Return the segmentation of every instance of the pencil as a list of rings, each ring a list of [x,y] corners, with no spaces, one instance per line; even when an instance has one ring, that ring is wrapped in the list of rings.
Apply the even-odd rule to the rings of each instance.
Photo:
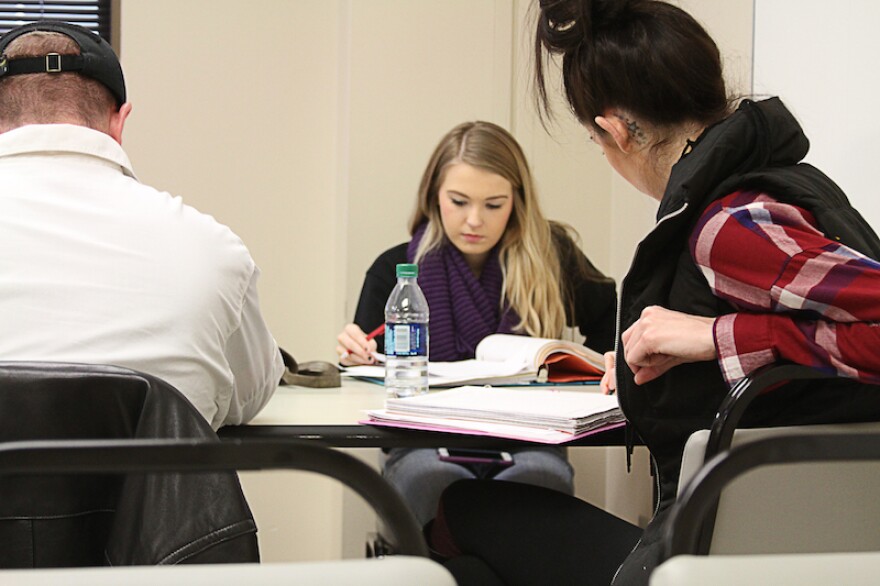
[[[385,330],[385,324],[383,323],[368,334],[365,339],[370,340],[380,335],[384,334]]]

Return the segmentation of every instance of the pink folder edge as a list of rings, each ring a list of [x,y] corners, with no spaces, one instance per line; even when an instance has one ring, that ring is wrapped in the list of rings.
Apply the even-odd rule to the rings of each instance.
[[[470,435],[527,441],[535,443],[539,443],[559,445],[624,426],[626,422],[622,421],[612,423],[577,434],[572,435],[561,441],[544,440],[528,437],[519,436],[515,434],[507,434],[491,433],[482,431],[411,422],[402,422],[380,421],[371,419],[359,420],[359,424],[381,427],[389,427],[403,429],[449,433],[461,435]]]

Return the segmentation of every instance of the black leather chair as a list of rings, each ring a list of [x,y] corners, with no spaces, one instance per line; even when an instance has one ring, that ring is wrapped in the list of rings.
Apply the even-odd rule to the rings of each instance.
[[[0,568],[114,565],[138,565],[259,561],[255,524],[234,472],[229,471],[194,474],[167,473],[135,474],[5,476],[0,483]],[[219,444],[219,439],[205,420],[177,390],[153,376],[114,366],[28,362],[0,362],[0,442],[47,440],[151,440],[172,438]],[[101,458],[101,452],[93,452],[90,458]]]
[[[371,467],[355,457],[322,445],[302,440],[266,439],[251,440],[233,439],[218,443],[199,439],[149,440],[58,440],[0,443],[0,476],[15,474],[98,474],[128,472],[153,472],[173,470],[189,474],[199,474],[221,470],[254,470],[285,469],[309,471],[334,478],[353,490],[371,506],[388,528],[395,552],[408,556],[428,557],[428,551],[421,529],[397,492]]]

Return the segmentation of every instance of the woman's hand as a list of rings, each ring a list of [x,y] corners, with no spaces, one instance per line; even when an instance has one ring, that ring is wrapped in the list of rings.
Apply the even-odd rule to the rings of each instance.
[[[625,361],[635,375],[635,383],[640,385],[657,378],[675,366],[685,363],[714,360],[717,356],[713,334],[714,318],[701,317],[670,310],[657,306],[650,306],[643,310],[639,319],[623,333],[622,338]]]
[[[616,391],[616,377],[615,354],[612,350],[608,352],[604,353],[605,373],[604,373],[600,383],[600,389],[602,393],[607,395],[612,394]]]
[[[352,323],[345,326],[342,332],[337,337],[338,345],[336,349],[339,359],[340,364],[347,366],[358,365],[373,365],[376,361],[373,354],[377,349],[377,342],[373,339],[368,340],[366,335],[357,324]]]

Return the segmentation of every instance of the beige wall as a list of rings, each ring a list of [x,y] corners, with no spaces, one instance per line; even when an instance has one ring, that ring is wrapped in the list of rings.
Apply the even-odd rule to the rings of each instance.
[[[350,32],[340,64],[345,81],[342,90],[346,107],[341,125],[346,147],[342,181],[347,208],[339,218],[348,225],[343,264],[346,268],[345,306],[336,308],[335,323],[340,327],[352,318],[365,271],[380,252],[409,238],[405,226],[414,206],[420,176],[437,141],[452,127],[465,120],[486,119],[508,127],[510,106],[510,2],[487,0],[447,0],[440,2],[385,0],[341,2]],[[332,350],[331,340],[324,340],[325,348]]]
[[[339,218],[342,212],[338,187],[339,52],[340,6],[338,2],[263,1],[260,21],[244,23],[229,17],[237,3],[226,0],[122,0],[120,51],[134,108],[125,136],[125,145],[141,180],[167,190],[232,227],[243,238],[263,271],[260,287],[264,312],[279,342],[304,359],[327,357],[330,340],[335,336],[338,299],[342,288],[340,263],[345,251],[340,247]]]
[[[173,193],[232,227],[245,241],[263,272],[260,284],[262,307],[277,340],[300,360],[334,359],[335,334],[352,316],[365,270],[380,252],[404,239],[421,171],[440,136],[461,120],[486,119],[508,127],[519,140],[530,159],[547,216],[569,222],[580,232],[585,250],[599,267],[619,279],[625,272],[637,240],[652,227],[655,205],[617,179],[563,106],[549,136],[537,121],[529,91],[532,25],[526,0],[254,0],[260,20],[249,22],[234,19],[233,0],[120,0],[120,52],[135,110],[126,129],[125,146],[141,180]],[[247,475],[244,483],[261,527],[261,543],[266,559],[318,559],[361,554],[357,539],[344,544],[340,489],[321,479],[298,475]],[[579,494],[637,522],[649,515],[650,488],[645,454],[639,454],[636,475],[624,476],[620,451],[574,450]],[[681,2],[705,22],[730,58],[728,71],[740,82],[749,79],[752,0],[690,0]]]
[[[339,186],[339,37],[343,27],[339,2],[263,0],[260,21],[245,23],[230,17],[237,3],[227,0],[120,0],[120,53],[134,110],[126,129],[124,145],[141,180],[173,193],[232,227],[245,241],[262,270],[260,289],[263,311],[278,341],[303,360],[328,356],[329,342],[336,333],[343,284]],[[342,530],[339,485],[306,473],[243,474],[244,487],[259,524],[263,559],[322,559],[338,557]]]
[[[126,145],[140,179],[167,190],[232,227],[245,240],[263,272],[260,288],[264,312],[279,342],[300,359],[333,359],[336,332],[352,317],[365,270],[381,251],[406,239],[406,222],[411,212],[420,175],[436,142],[450,128],[463,120],[486,119],[507,127],[519,138],[533,166],[547,216],[571,222],[583,236],[585,250],[603,270],[609,266],[610,175],[597,151],[586,144],[584,132],[563,115],[552,137],[537,123],[528,92],[530,33],[522,25],[527,2],[507,0],[448,0],[437,2],[402,0],[260,0],[261,12],[275,17],[244,25],[229,18],[224,9],[236,4],[229,0],[120,0],[120,50],[134,110],[126,131]]]

